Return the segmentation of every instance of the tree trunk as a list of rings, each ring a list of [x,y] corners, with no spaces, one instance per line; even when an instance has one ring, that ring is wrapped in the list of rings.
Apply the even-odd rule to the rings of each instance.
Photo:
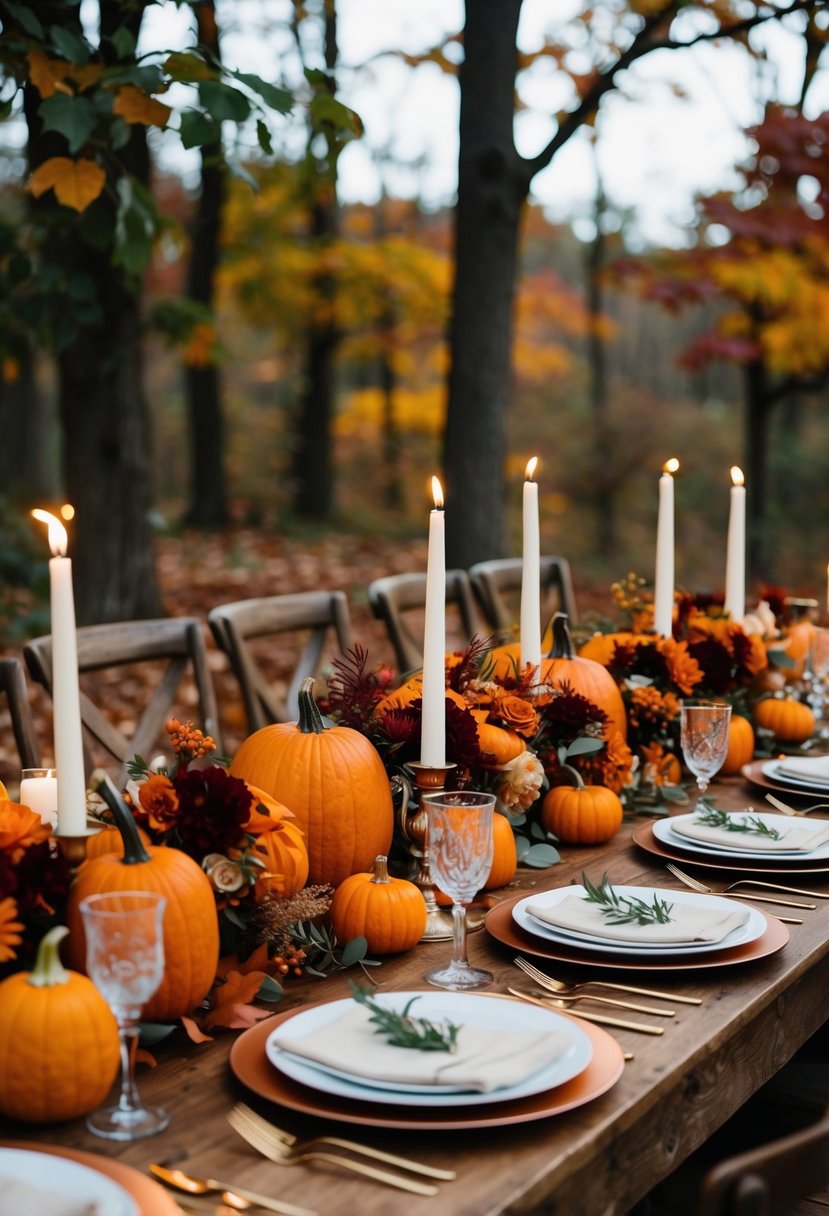
[[[513,138],[514,89],[517,64],[516,36],[521,0],[498,0],[494,3],[467,3],[464,62],[460,71],[460,147],[458,197],[455,219],[455,280],[451,337],[452,362],[445,441],[447,563],[451,567],[463,567],[504,553],[504,465],[518,238],[521,210],[529,189],[529,173],[515,150]]]
[[[46,443],[50,430],[46,416],[46,403],[36,387],[34,359],[28,348],[18,351],[15,375],[0,378],[0,416],[3,440],[0,446],[0,485],[4,497],[27,506],[54,500],[59,494],[56,478],[57,465]]]
[[[769,474],[770,432],[772,404],[763,363],[758,359],[747,364],[744,370],[746,479],[749,490],[747,494],[747,534],[748,578],[750,583],[773,580],[774,573],[769,565],[768,518],[766,508],[770,493]]]
[[[186,366],[185,385],[189,428],[190,474],[190,500],[185,518],[186,523],[199,527],[221,527],[228,522],[227,495],[224,455],[225,433],[220,366],[210,360],[205,366]],[[215,301],[215,279],[218,262],[222,210],[225,193],[226,172],[221,139],[201,147],[201,189],[194,221],[187,287],[188,297],[212,312]],[[220,49],[214,2],[207,0],[194,6],[197,22],[199,43],[218,57]]]
[[[594,499],[597,551],[607,559],[614,554],[617,546],[615,501],[613,471],[613,442],[609,427],[609,406],[605,342],[600,329],[605,308],[602,275],[605,259],[605,237],[602,226],[606,205],[606,200],[596,158],[594,154],[597,182],[594,211],[595,235],[587,247],[586,268],[588,316],[589,320],[588,341],[589,390],[594,430],[594,450],[596,466],[594,479],[595,495]]]

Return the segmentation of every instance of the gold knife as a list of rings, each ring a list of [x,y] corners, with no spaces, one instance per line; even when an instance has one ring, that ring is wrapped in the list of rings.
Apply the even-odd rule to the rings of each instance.
[[[663,1035],[663,1028],[617,1018],[591,1012],[583,1012],[570,1007],[564,1009],[554,1004],[555,998],[538,998],[530,995],[524,991],[508,988],[510,994],[520,999],[539,1006],[548,1010],[554,1009],[588,1021],[652,1035]]]

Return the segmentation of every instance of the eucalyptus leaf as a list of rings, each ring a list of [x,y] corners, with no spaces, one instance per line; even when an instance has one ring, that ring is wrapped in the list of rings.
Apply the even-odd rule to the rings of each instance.
[[[245,922],[238,913],[235,908],[229,905],[223,909],[224,916],[233,924],[238,928],[242,929],[246,928]]]
[[[256,995],[258,999],[268,1002],[275,1002],[282,998],[283,992],[282,986],[271,976],[266,976],[261,985]]]
[[[682,786],[669,786],[663,785],[660,789],[663,797],[665,801],[678,804],[687,804],[690,800],[688,793]]]
[[[545,868],[560,862],[560,855],[553,845],[546,843],[538,843],[530,846],[520,859],[522,864],[531,866],[535,868]]]
[[[140,1045],[147,1047],[155,1045],[169,1037],[177,1028],[177,1024],[166,1024],[146,1022],[140,1022]]]
[[[567,758],[580,755],[587,755],[595,753],[603,749],[605,745],[605,740],[587,736],[576,738],[566,749],[565,754]]]
[[[519,862],[523,861],[531,847],[530,841],[525,836],[516,836],[516,848],[517,858]]]
[[[342,966],[349,967],[361,961],[366,955],[368,948],[367,940],[363,937],[356,937],[345,944],[342,950]]]

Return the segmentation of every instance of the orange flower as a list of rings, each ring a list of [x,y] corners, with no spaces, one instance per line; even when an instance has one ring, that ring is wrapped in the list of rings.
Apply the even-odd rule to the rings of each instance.
[[[665,784],[670,785],[677,785],[681,779],[681,767],[678,758],[671,752],[666,751],[661,743],[656,742],[649,744],[643,744],[640,748],[643,766],[646,771],[650,767],[653,774],[654,783],[658,786]]]
[[[6,897],[0,901],[0,964],[8,962],[16,957],[16,947],[21,944],[24,926],[17,920],[18,910],[14,897]]]
[[[149,826],[158,831],[166,831],[174,824],[179,810],[179,799],[169,778],[160,774],[151,774],[139,786],[139,800],[141,808],[146,815]]]
[[[537,712],[531,704],[522,698],[507,692],[497,696],[493,712],[506,726],[527,737],[531,737],[538,731],[539,717]]]
[[[703,678],[703,673],[696,659],[688,653],[688,644],[683,641],[677,642],[673,638],[663,640],[658,646],[666,660],[671,681],[683,695],[689,695],[693,689]]]
[[[602,751],[585,758],[579,758],[579,768],[586,783],[601,784],[618,794],[627,783],[633,766],[633,754],[617,728],[611,727],[606,739],[606,746]]]
[[[248,819],[242,826],[244,832],[257,836],[270,831],[276,830],[285,818],[294,818],[293,812],[262,789],[247,783],[247,787],[251,794],[250,810]]]
[[[4,799],[0,801],[0,852],[9,853],[12,864],[16,864],[24,852],[29,846],[41,843],[49,837],[51,830],[48,824],[42,822],[39,815],[28,807]]]

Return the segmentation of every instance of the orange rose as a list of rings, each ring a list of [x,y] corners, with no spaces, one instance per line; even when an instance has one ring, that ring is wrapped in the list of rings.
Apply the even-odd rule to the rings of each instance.
[[[41,843],[49,837],[51,830],[48,824],[44,824],[38,814],[26,806],[15,803],[4,798],[0,803],[0,852],[9,853],[12,864],[16,864],[24,852],[29,846]]]
[[[539,724],[539,717],[537,712],[531,704],[522,698],[508,693],[498,697],[494,712],[502,723],[525,737],[531,737],[537,732]]]

